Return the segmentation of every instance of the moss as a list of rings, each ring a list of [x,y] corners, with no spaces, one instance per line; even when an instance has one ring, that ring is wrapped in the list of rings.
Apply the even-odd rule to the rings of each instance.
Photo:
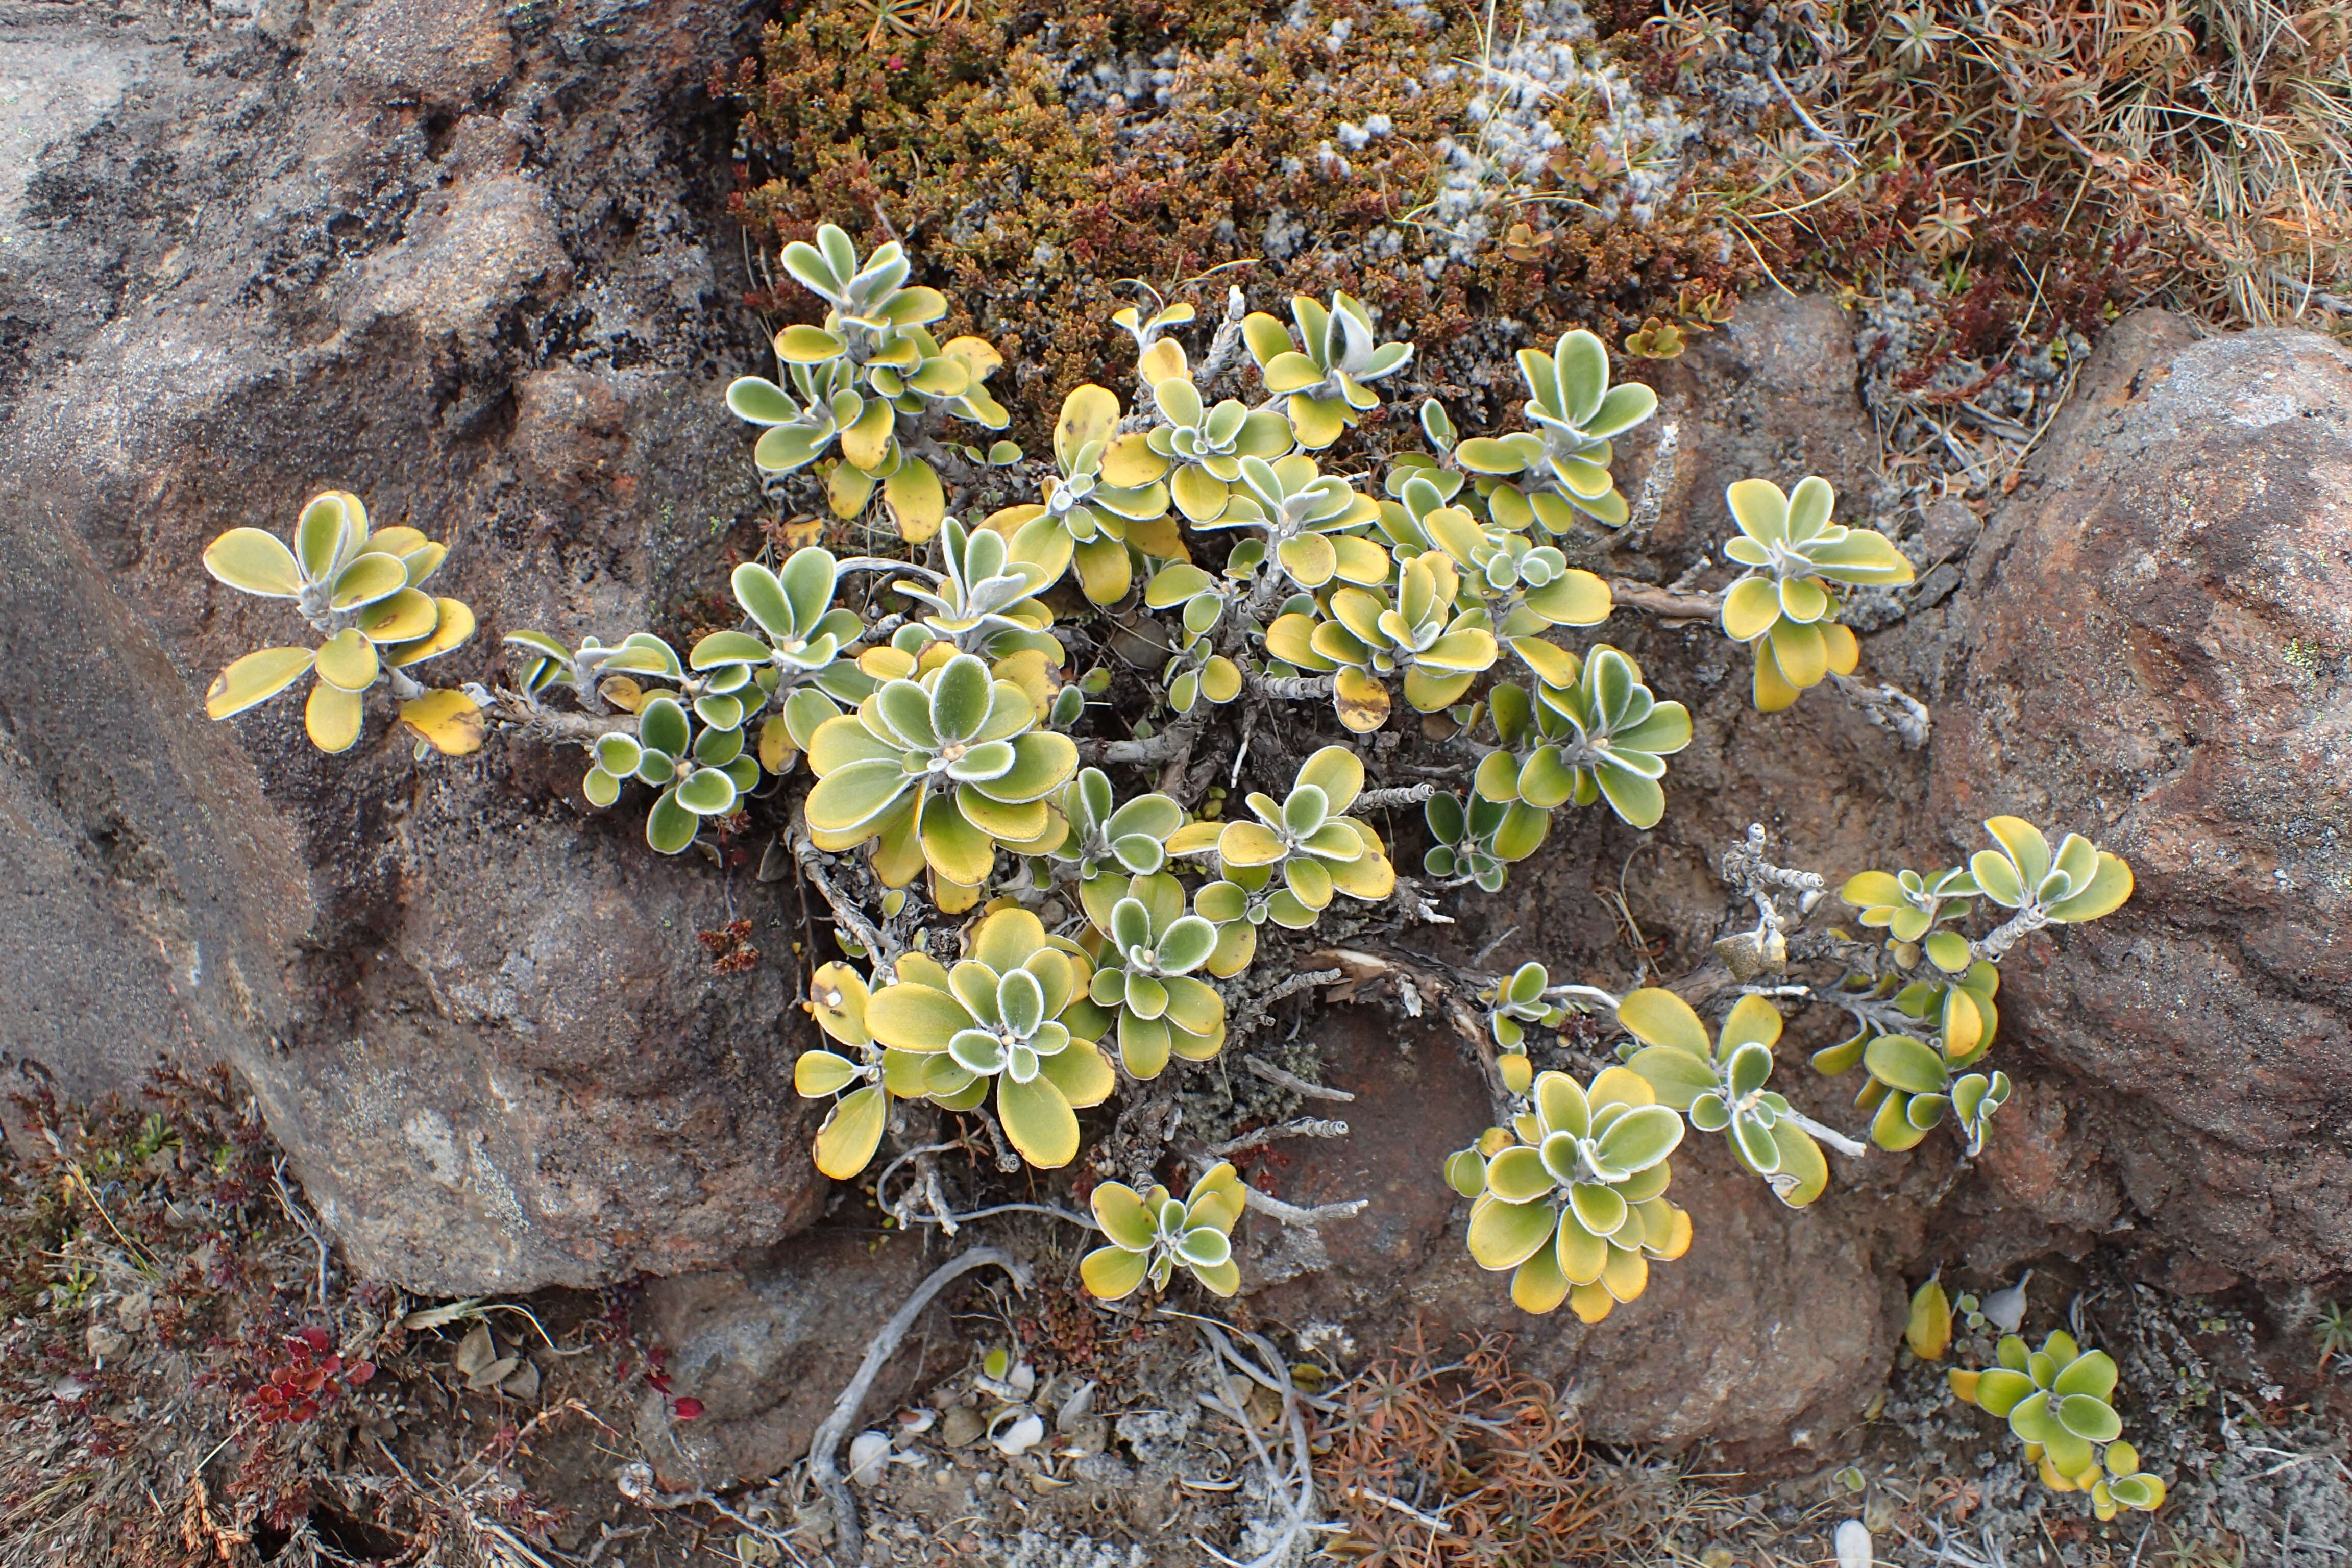
[[[1686,282],[1735,283],[1719,235],[1688,214],[1637,227],[1545,226],[1555,207],[1528,206],[1530,246],[1490,245],[1431,279],[1420,259],[1444,244],[1418,225],[1442,175],[1441,141],[1465,135],[1484,12],[1447,6],[1433,27],[1394,6],[1339,0],[1295,26],[1260,6],[1234,3],[1185,6],[1123,0],[1095,9],[1024,10],[1006,0],[978,0],[926,37],[866,46],[871,14],[856,5],[814,5],[769,26],[761,55],[728,84],[748,105],[745,218],[778,244],[832,218],[872,244],[896,231],[963,312],[950,326],[982,334],[1006,352],[1016,437],[1034,442],[1067,387],[1092,379],[1123,389],[1132,349],[1108,320],[1140,279],[1215,313],[1227,281],[1243,283],[1254,307],[1277,310],[1287,294],[1347,288],[1382,310],[1384,330],[1441,346],[1498,314],[1521,320],[1530,341],[1584,323],[1618,336]],[[1069,59],[1145,61],[1174,58],[1165,105],[1136,112],[1070,103],[1061,84]],[[1456,366],[1439,347],[1419,373],[1435,389],[1469,382],[1470,357]],[[1338,128],[1385,114],[1393,130],[1349,149]],[[805,299],[788,289],[761,305],[800,312]],[[1268,225],[1298,237],[1296,249],[1268,242]],[[1346,174],[1326,165],[1327,145],[1348,162]],[[1342,20],[1349,30],[1336,55],[1328,42]]]

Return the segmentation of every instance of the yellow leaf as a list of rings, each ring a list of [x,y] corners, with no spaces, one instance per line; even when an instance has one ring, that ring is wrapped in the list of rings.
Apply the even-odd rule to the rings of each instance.
[[[1905,1341],[1916,1357],[1928,1361],[1941,1360],[1948,1352],[1953,1333],[1953,1319],[1950,1302],[1938,1279],[1931,1276],[1911,1297]]]
[[[1073,390],[1065,400],[1055,433],[1055,450],[1066,470],[1073,464],[1080,449],[1090,442],[1108,441],[1120,416],[1118,396],[1103,387],[1087,383]]]
[[[445,756],[463,756],[478,751],[484,742],[485,714],[463,690],[439,689],[403,704],[399,719],[436,750]]]
[[[358,691],[344,690],[322,681],[314,683],[306,709],[306,729],[313,743],[321,751],[335,754],[349,750],[358,739],[363,721],[363,695]]]

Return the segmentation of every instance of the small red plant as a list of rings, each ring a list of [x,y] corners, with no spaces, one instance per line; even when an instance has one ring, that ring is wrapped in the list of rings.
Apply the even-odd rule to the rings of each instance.
[[[306,1422],[316,1417],[326,1404],[371,1380],[375,1371],[373,1363],[364,1360],[347,1365],[340,1353],[331,1350],[332,1341],[326,1329],[307,1326],[286,1337],[286,1359],[270,1368],[262,1383],[247,1396],[247,1408],[266,1425]]]

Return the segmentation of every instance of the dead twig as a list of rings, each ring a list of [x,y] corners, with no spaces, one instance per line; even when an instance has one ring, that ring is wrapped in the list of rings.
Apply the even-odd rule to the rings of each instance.
[[[1028,1267],[1000,1247],[975,1247],[941,1266],[921,1282],[870,1341],[859,1368],[812,1438],[808,1459],[810,1479],[833,1506],[837,1555],[851,1563],[863,1560],[864,1545],[856,1503],[837,1466],[838,1451],[881,1370],[933,1299],[962,1275],[985,1267],[1002,1268],[1024,1292],[1032,1280]]]

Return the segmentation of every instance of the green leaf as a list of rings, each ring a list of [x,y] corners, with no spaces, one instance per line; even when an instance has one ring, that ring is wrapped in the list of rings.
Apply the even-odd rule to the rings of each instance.
[[[870,1162],[885,1129],[889,1095],[881,1085],[869,1085],[841,1099],[818,1133],[814,1149],[814,1162],[821,1173],[831,1179],[845,1181],[856,1178]]]
[[[1622,767],[1604,764],[1593,771],[1601,792],[1616,814],[1631,826],[1645,829],[1654,826],[1664,816],[1664,798],[1662,787],[1655,782]]]
[[[723,815],[733,810],[738,795],[734,782],[726,772],[717,767],[703,767],[681,783],[667,798],[675,798],[677,804],[698,816]]]
[[[1505,1205],[1528,1205],[1550,1193],[1556,1182],[1536,1148],[1517,1144],[1496,1154],[1486,1166],[1486,1190]]]
[[[682,852],[691,844],[698,829],[698,817],[678,802],[677,789],[664,790],[649,812],[646,823],[646,836],[650,847],[659,853],[673,855]]]
[[[2004,907],[2017,908],[2024,901],[2025,890],[2010,858],[1997,850],[1979,850],[1971,857],[1969,870],[1986,898]]]
[[[1712,1051],[1705,1026],[1688,1004],[1672,993],[1657,988],[1642,988],[1628,994],[1617,1006],[1618,1022],[1629,1032],[1649,1045],[1666,1047],[1696,1058],[1703,1064],[1712,1061]],[[1709,1071],[1706,1081],[1711,1086],[1714,1075]]]
[[[2036,889],[2050,871],[2053,858],[2047,841],[2038,828],[2023,819],[2010,816],[1998,816],[1985,821],[1985,828],[2000,846],[2012,863],[2025,889]]]
[[[1976,1403],[1994,1415],[2006,1418],[2017,1405],[2036,1392],[2032,1379],[2023,1373],[2002,1367],[1986,1368],[1979,1376],[1976,1392]]]
[[[646,749],[661,752],[674,758],[684,755],[689,743],[691,729],[685,710],[675,699],[665,695],[649,700],[639,711],[638,739]]]
[[[932,730],[940,744],[968,742],[979,733],[989,715],[993,685],[986,665],[980,658],[963,653],[951,658],[939,672],[929,696],[929,717]]]
[[[2097,869],[2088,886],[2049,907],[2047,912],[2056,921],[2077,922],[2098,918],[2111,912],[2127,900],[2134,889],[2134,877],[2127,864],[2119,857],[2102,850],[2097,855]]]
[[[583,777],[583,793],[591,805],[599,808],[608,808],[617,801],[621,787],[621,780],[601,766],[592,766]]]
[[[2081,1354],[2056,1373],[2051,1390],[2061,1396],[2084,1395],[2105,1399],[2111,1394],[2118,1380],[2118,1369],[2112,1357],[2104,1352],[2093,1350]],[[2081,1436],[2091,1437],[2091,1433],[2082,1431]],[[2108,1439],[2094,1438],[2096,1442]]]
[[[355,627],[349,627],[329,639],[317,651],[316,668],[320,679],[329,685],[347,692],[363,692],[378,677],[382,663],[374,646]]]
[[[299,559],[306,582],[321,582],[331,576],[352,539],[352,519],[341,492],[325,492],[310,500],[298,521],[294,553]]]
[[[782,387],[763,378],[744,376],[730,384],[724,397],[730,411],[744,421],[771,426],[783,425],[799,418],[801,410]]]
[[[1024,1085],[1006,1075],[998,1079],[998,1109],[1007,1138],[1032,1167],[1053,1170],[1069,1163],[1078,1151],[1079,1131],[1076,1114],[1060,1088],[1042,1074]]]
[[[803,807],[811,829],[820,833],[844,833],[878,820],[905,796],[914,784],[896,759],[875,759],[850,763],[832,770],[811,789]]]
[[[1891,1034],[1875,1037],[1865,1048],[1864,1063],[1874,1079],[1905,1093],[1918,1095],[1939,1095],[1945,1092],[1948,1076],[1944,1058],[1933,1048],[1907,1036]]]
[[[1682,1110],[1690,1108],[1695,1100],[1715,1089],[1717,1077],[1707,1059],[1675,1047],[1654,1046],[1637,1052],[1626,1065],[1653,1088],[1662,1104]]]
[[[1149,1256],[1144,1250],[1129,1250],[1114,1246],[1092,1250],[1082,1258],[1080,1266],[1081,1280],[1087,1291],[1098,1300],[1115,1302],[1131,1294],[1145,1282],[1149,1266]]]
[[[1969,942],[1965,937],[1948,930],[1937,931],[1927,938],[1923,945],[1927,957],[1947,973],[1964,973],[1973,962]]]
[[[1474,1260],[1488,1271],[1513,1268],[1551,1240],[1557,1221],[1554,1211],[1543,1202],[1516,1205],[1501,1201],[1490,1193],[1475,1202],[1468,1228],[1468,1248]]]
[[[1642,1172],[1665,1159],[1679,1144],[1685,1132],[1682,1118],[1664,1104],[1633,1108],[1621,1116],[1598,1140],[1598,1152],[1603,1163],[1631,1172]]]

